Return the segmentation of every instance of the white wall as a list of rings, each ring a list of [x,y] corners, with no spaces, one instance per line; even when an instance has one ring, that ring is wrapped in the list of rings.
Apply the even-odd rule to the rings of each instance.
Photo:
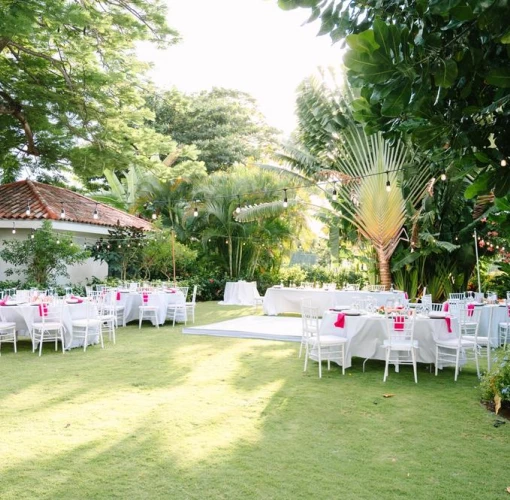
[[[108,268],[107,264],[89,259],[83,263],[78,265],[68,266],[68,271],[69,277],[61,277],[57,279],[58,284],[85,284],[86,280],[94,276],[101,279],[106,278],[108,272]],[[12,221],[10,228],[4,227],[0,227],[0,247],[3,246],[3,241],[8,240],[17,239],[21,240],[29,238],[30,233],[30,229],[26,227],[19,227],[20,223],[16,222],[16,234],[12,234]],[[86,242],[91,243],[95,242],[100,236],[104,236],[105,232],[104,230],[97,234],[82,232],[74,232],[73,239],[76,244],[82,245]],[[5,271],[12,266],[7,264],[0,259],[0,281],[9,280],[25,280],[26,276],[14,274],[10,276],[5,275]],[[58,231],[60,232],[69,234],[69,231]],[[56,228],[58,222],[53,225]],[[84,226],[80,224],[80,230]],[[90,229],[95,228],[92,225]]]

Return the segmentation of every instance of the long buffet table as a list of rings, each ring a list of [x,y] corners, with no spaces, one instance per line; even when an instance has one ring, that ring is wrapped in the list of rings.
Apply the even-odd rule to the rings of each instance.
[[[384,306],[388,300],[398,301],[402,304],[407,302],[405,292],[396,291],[394,292],[375,292],[334,290],[278,287],[272,287],[267,290],[264,298],[263,309],[265,315],[276,315],[284,313],[300,313],[302,300],[308,298],[311,302],[313,307],[317,307],[321,311],[342,305],[351,305],[355,302],[373,301],[377,307]]]

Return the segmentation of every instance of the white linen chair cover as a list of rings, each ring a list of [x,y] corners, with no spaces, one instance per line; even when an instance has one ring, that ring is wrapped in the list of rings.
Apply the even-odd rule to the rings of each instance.
[[[345,374],[345,348],[348,338],[337,335],[320,335],[319,320],[319,309],[314,307],[302,306],[303,330],[303,335],[305,338],[305,343],[306,349],[305,354],[304,371],[307,372],[308,362],[309,358],[317,361],[319,369],[319,378],[322,378],[322,361],[327,359],[327,366],[329,371],[331,360],[342,366],[342,374]]]
[[[417,381],[417,373],[416,352],[419,347],[418,341],[414,339],[415,319],[414,312],[402,310],[398,311],[386,312],[385,319],[387,334],[388,338],[384,340],[383,345],[386,352],[385,365],[383,380],[384,383],[388,377],[389,367],[390,363],[394,365],[397,372],[400,364],[411,364],[413,368],[415,384]],[[391,356],[395,353],[395,357]]]

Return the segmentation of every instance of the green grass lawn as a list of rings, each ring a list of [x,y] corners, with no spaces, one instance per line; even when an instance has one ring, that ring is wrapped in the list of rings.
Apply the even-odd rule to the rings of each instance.
[[[134,325],[119,330],[116,345],[92,346],[85,353],[80,349],[56,353],[46,344],[41,358],[31,352],[28,342],[21,342],[18,354],[13,354],[10,345],[4,345],[0,359],[1,384],[0,495],[2,499],[168,498],[243,499],[396,499],[488,499],[509,498],[506,488],[510,485],[510,423],[494,428],[495,416],[480,405],[475,367],[464,368],[455,384],[451,368],[434,377],[427,366],[419,365],[419,384],[414,384],[411,367],[407,366],[382,383],[384,362],[369,360],[365,374],[357,358],[344,377],[337,365],[318,379],[317,364],[312,362],[307,375],[302,372],[303,360],[297,359],[298,344],[268,341],[182,335],[180,327],[153,328],[148,323],[140,330]],[[197,305],[197,325],[253,313],[253,309],[207,303]],[[395,397],[383,398],[385,393],[393,393]]]

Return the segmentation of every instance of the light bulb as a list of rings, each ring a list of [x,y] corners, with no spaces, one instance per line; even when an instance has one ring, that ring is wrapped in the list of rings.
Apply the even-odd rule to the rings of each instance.
[[[389,192],[391,191],[391,185],[389,179],[386,182],[386,191]]]
[[[502,159],[500,163],[502,167],[505,167],[507,165],[507,161],[504,159]]]
[[[441,172],[440,178],[442,181],[446,181],[447,177],[445,172],[443,172],[442,174]]]
[[[153,220],[156,220],[157,219],[157,215],[155,212],[151,214],[153,215],[151,216]]]

